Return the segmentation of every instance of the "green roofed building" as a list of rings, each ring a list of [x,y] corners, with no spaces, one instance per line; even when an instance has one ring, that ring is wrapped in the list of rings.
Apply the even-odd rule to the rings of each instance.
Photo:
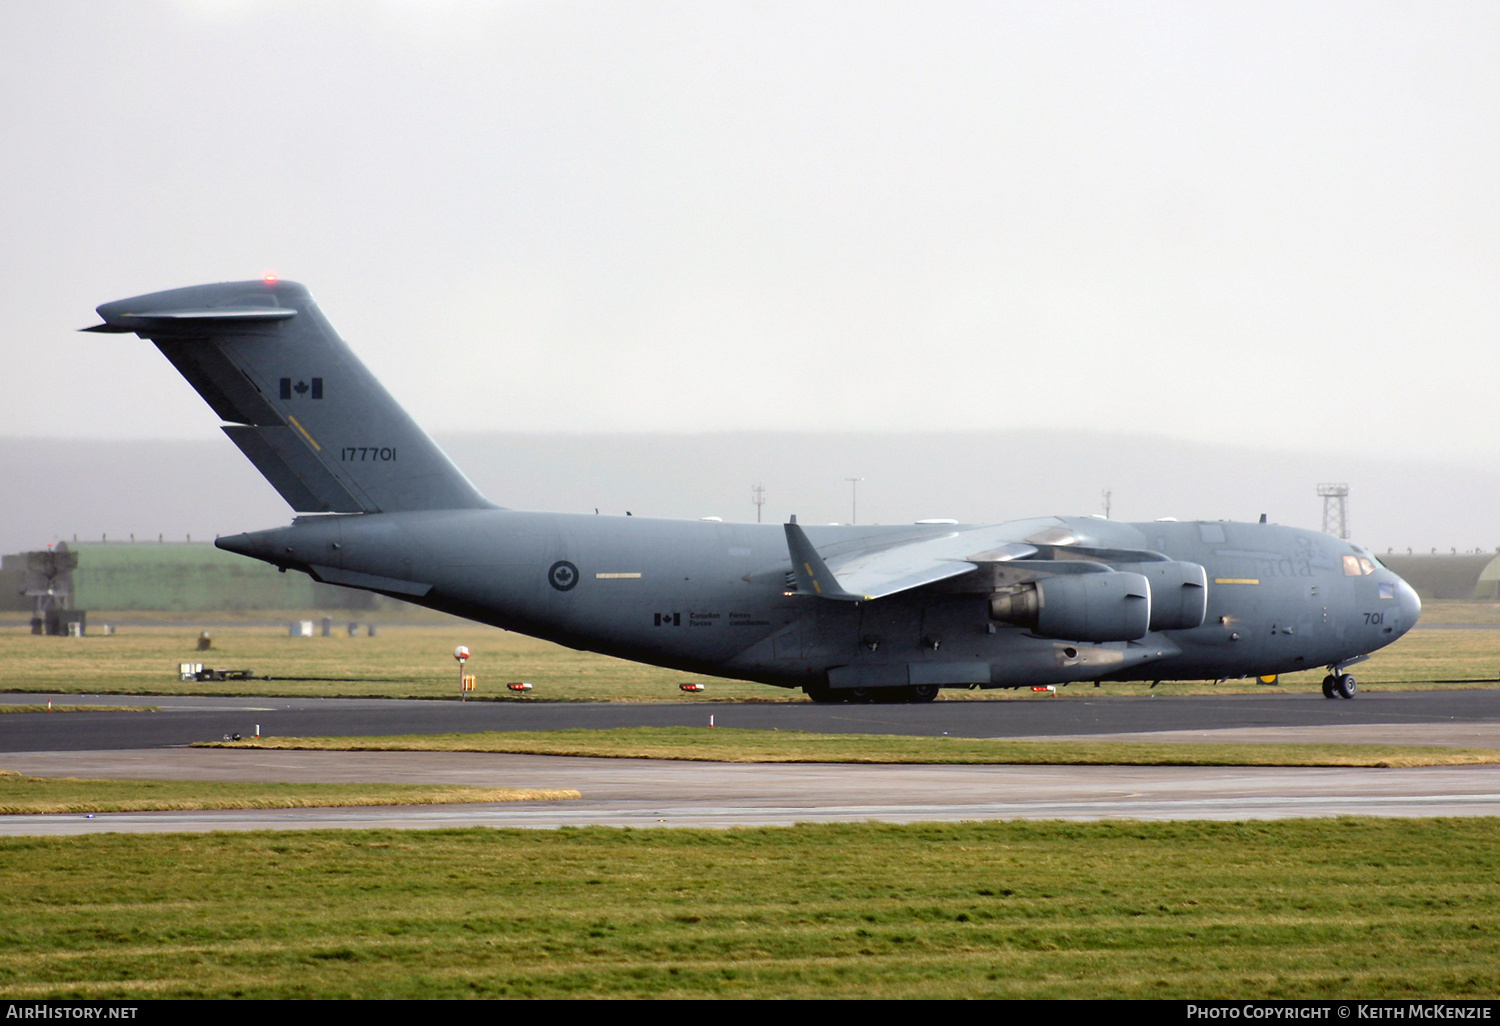
[[[1497,598],[1495,583],[1497,558],[1492,553],[1466,552],[1462,553],[1402,554],[1384,554],[1379,557],[1382,563],[1409,583],[1424,600],[1460,600]]]
[[[198,610],[299,610],[318,609],[373,610],[383,600],[369,593],[318,583],[301,573],[281,573],[264,563],[214,548],[212,543],[82,542],[60,544],[56,549],[76,554],[76,565],[71,571],[71,605],[73,609],[189,611]],[[21,581],[29,554],[5,555],[0,566],[0,583],[10,586],[12,576]],[[4,608],[30,610],[33,604],[18,588],[6,586],[0,598]]]
[[[1496,556],[1488,562],[1480,573],[1475,592],[1475,598],[1500,600],[1500,556]]]

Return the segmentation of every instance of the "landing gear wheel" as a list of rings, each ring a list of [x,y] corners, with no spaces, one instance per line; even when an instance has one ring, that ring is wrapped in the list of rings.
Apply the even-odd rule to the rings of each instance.
[[[1334,699],[1337,697],[1336,688],[1336,679],[1332,674],[1325,677],[1322,683],[1322,691],[1325,699]]]
[[[870,689],[871,695],[869,701],[882,704],[906,704],[932,702],[936,697],[939,689],[937,685],[916,685],[911,686],[885,687]]]
[[[1352,699],[1357,691],[1357,685],[1356,680],[1352,675],[1346,674],[1341,674],[1337,679],[1334,686],[1334,690],[1339,697],[1345,699]]]
[[[836,704],[844,701],[844,697],[830,688],[821,688],[805,687],[804,692],[812,702],[822,704]]]
[[[847,695],[846,701],[857,704],[867,704],[876,701],[875,690],[867,687],[855,687],[847,689],[846,693]]]

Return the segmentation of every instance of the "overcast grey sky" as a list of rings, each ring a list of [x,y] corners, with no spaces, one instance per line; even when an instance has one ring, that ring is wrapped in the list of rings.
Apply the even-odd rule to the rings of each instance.
[[[205,439],[217,421],[153,349],[131,337],[79,335],[97,303],[179,285],[275,273],[308,284],[340,331],[429,431],[1032,430],[1127,432],[1230,445],[1481,462],[1500,454],[1494,403],[1500,354],[1500,4],[1486,3],[737,3],[55,1],[0,6],[0,312],[0,436]]]

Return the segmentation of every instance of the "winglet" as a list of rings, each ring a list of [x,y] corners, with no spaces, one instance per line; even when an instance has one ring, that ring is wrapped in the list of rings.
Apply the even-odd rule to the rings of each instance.
[[[793,515],[790,522],[784,525],[798,593],[849,601],[860,601],[864,596],[845,591],[824,562]]]

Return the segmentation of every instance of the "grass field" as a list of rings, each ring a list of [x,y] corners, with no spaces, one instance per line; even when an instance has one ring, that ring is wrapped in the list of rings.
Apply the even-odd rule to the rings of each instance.
[[[565,800],[581,797],[575,790],[379,784],[284,784],[190,781],[110,780],[30,777],[0,770],[0,815],[237,809],[265,809]]]
[[[194,643],[204,624],[184,621],[183,614],[90,614],[91,625],[131,619],[112,636],[97,634],[79,639],[35,637],[22,627],[0,628],[0,690],[31,692],[147,694],[243,694],[317,696],[457,697],[457,665],[450,655],[456,645],[466,645],[474,652],[468,670],[479,677],[478,698],[508,701],[705,701],[722,700],[805,701],[801,693],[745,682],[702,678],[570,649],[488,627],[437,616],[412,625],[382,625],[376,638],[362,637],[290,638],[283,621],[302,617],[297,614],[247,614],[225,624],[222,614],[212,614],[213,650],[198,654]],[[1500,679],[1500,631],[1465,629],[1417,629],[1355,669],[1362,689],[1462,686],[1446,682]],[[1428,604],[1422,620],[1433,624],[1500,625],[1500,602],[1443,602]],[[247,668],[273,680],[218,683],[178,682],[175,668],[184,660],[233,669]],[[1165,683],[1156,692],[1170,694],[1270,691],[1252,681]],[[949,691],[946,697],[1050,701],[1028,691]],[[1282,677],[1281,689],[1318,690],[1324,670]],[[528,697],[515,697],[503,687],[511,681],[529,681],[535,688]],[[692,678],[707,684],[705,693],[685,695],[677,685]],[[1106,685],[1107,693],[1143,693],[1144,684]],[[1061,697],[1096,692],[1087,684],[1058,689]],[[254,622],[275,616],[271,625]]]
[[[229,623],[206,628],[193,624],[150,622],[121,626],[114,635],[95,634],[78,639],[33,636],[23,628],[0,629],[0,690],[103,694],[246,694],[320,697],[355,696],[458,698],[458,665],[452,657],[455,646],[466,645],[473,654],[466,670],[480,679],[476,698],[500,700],[683,700],[691,697],[677,688],[689,675],[571,649],[489,627],[446,618],[409,625],[381,625],[376,637],[348,638],[341,628],[332,637],[290,638],[285,624]],[[800,699],[802,694],[745,682],[709,680],[707,695],[721,699]],[[179,662],[200,662],[212,667],[254,670],[257,675],[274,679],[215,683],[178,681]],[[533,697],[514,697],[503,685],[516,680],[534,684]],[[214,648],[200,654],[194,646],[200,629],[210,629]],[[108,614],[91,615],[91,621],[109,622]]]
[[[151,712],[160,711],[158,706],[130,705],[64,704],[60,703],[46,704],[6,704],[0,704],[0,715],[6,714],[46,712],[53,713],[82,712]]]
[[[0,992],[7,997],[810,997],[1493,998],[1500,974],[1500,819],[1308,820],[1240,823],[1019,823],[801,826],[794,829],[314,832],[0,839]],[[451,648],[468,644],[483,696],[514,700],[800,700],[800,696],[748,683],[711,681],[704,696],[678,692],[683,675],[573,651],[483,627],[441,620],[382,628],[378,637],[289,639],[283,626],[214,625],[214,651],[194,652],[199,625],[158,620],[105,636],[60,640],[0,629],[0,688],[22,692],[453,696],[457,677]],[[693,758],[745,757],[807,761],[1058,761],[1059,751],[1010,742],[976,753],[965,739],[832,738],[723,730],[559,733],[455,738],[465,748]],[[389,785],[325,787],[42,781],[0,776],[0,804],[21,810],[23,799],[78,811],[131,801],[398,800]],[[1416,631],[1359,668],[1361,688],[1455,686],[1431,681],[1500,677],[1500,633],[1457,629]],[[1423,749],[1356,746],[1132,746],[1067,744],[1067,762],[1208,762],[1367,765],[1436,757]],[[313,680],[179,685],[179,660]],[[1425,620],[1452,624],[1500,622],[1495,603],[1429,604]],[[1270,691],[1240,682],[1161,686],[1157,692]],[[511,699],[500,689],[508,679],[533,682],[533,698]],[[956,696],[1045,700],[1024,692],[957,692]],[[1280,686],[1316,690],[1321,671]],[[1495,757],[1441,749],[1445,762]],[[1140,685],[1105,685],[1105,693],[1144,694]],[[1059,695],[1099,694],[1085,685]]]
[[[1181,765],[1401,767],[1500,763],[1500,751],[1393,745],[1288,744],[1197,744],[1187,743],[1043,741],[890,735],[833,734],[718,728],[663,727],[659,728],[580,729],[528,732],[486,732],[392,737],[262,738],[198,744],[194,747],[276,750],[387,751],[461,751],[747,763],[791,763],[1045,765]]]
[[[351,832],[184,836],[115,835],[0,841],[0,991],[7,997],[603,997],[1492,998],[1500,984],[1500,819],[1390,820],[1347,819],[1249,823],[852,825],[728,831],[571,829],[558,831]]]

